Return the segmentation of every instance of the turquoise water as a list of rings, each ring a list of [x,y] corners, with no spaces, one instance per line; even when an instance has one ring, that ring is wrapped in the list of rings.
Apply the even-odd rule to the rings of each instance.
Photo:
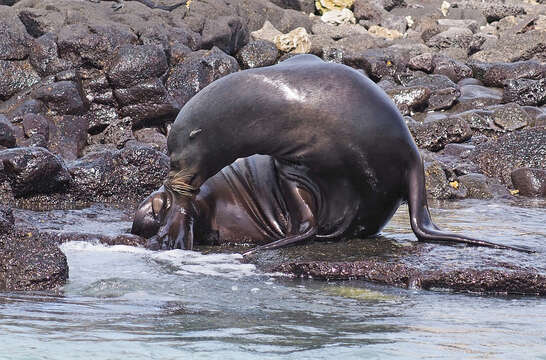
[[[70,281],[59,293],[0,293],[0,359],[361,359],[434,359],[438,358],[523,359],[546,359],[546,299],[534,297],[496,297],[435,291],[409,290],[371,284],[359,281],[331,282],[296,279],[261,272],[252,265],[240,263],[240,255],[212,254],[208,255],[187,251],[152,252],[143,249],[78,242],[71,242],[61,245],[70,265]],[[532,267],[545,270],[545,203],[518,203],[461,202],[435,206],[433,216],[443,227],[472,234],[493,234],[502,242],[522,242],[539,250]],[[63,229],[61,217],[73,224],[78,215],[100,223],[100,217],[87,216],[94,211],[104,213],[104,208],[67,212],[33,213],[34,217],[46,216],[59,229]],[[412,240],[404,208],[382,234],[405,241]],[[124,213],[109,209],[109,222],[103,231],[115,231],[115,222],[124,231],[130,223]],[[90,225],[81,224],[89,231]]]

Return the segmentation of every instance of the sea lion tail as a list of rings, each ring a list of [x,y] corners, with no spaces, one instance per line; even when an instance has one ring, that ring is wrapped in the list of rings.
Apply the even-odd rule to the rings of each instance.
[[[444,243],[448,242],[455,243],[463,243],[475,246],[481,246],[493,248],[514,250],[529,253],[534,253],[534,251],[528,249],[503,245],[464,236],[443,231],[436,226],[432,221],[427,203],[423,161],[419,158],[417,165],[412,167],[410,171],[408,184],[407,197],[409,208],[411,227],[418,240],[424,242],[431,242]]]

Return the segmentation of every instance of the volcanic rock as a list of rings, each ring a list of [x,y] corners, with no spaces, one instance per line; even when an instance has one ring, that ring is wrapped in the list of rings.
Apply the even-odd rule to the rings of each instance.
[[[240,69],[236,59],[224,53],[219,48],[214,48],[209,51],[203,50],[197,51],[189,55],[180,63],[171,68],[167,82],[167,88],[170,95],[182,106],[200,90],[213,81]]]
[[[277,59],[279,52],[275,44],[264,40],[255,40],[257,41],[252,41],[239,50],[236,57],[243,69],[268,66],[273,65]]]
[[[44,148],[32,147],[22,147],[0,151],[0,160],[3,164],[3,170],[13,190],[14,195],[18,197],[36,194],[50,193],[57,191],[66,191],[71,178],[62,160]]]
[[[514,102],[520,105],[539,106],[546,104],[546,79],[543,78],[539,80],[527,79],[518,79],[506,80],[504,83],[503,102]]]
[[[511,178],[514,188],[518,190],[520,195],[534,197],[541,197],[546,198],[546,168],[519,168],[514,170],[511,174]]]
[[[447,143],[460,143],[468,140],[472,136],[472,132],[468,123],[459,118],[445,118],[421,123],[417,122],[410,123],[408,126],[416,143],[420,148],[424,148],[431,151],[438,151],[444,148]]]
[[[520,168],[534,168],[543,169],[546,163],[546,128],[541,127],[525,129],[515,132],[509,133],[497,139],[493,139],[485,143],[478,145],[475,152],[472,157],[485,175],[498,178],[505,184],[512,188],[511,174],[513,170]]]
[[[129,141],[123,149],[115,151],[109,150],[89,153],[83,157],[69,164],[69,170],[74,179],[74,192],[78,198],[95,201],[99,199],[105,201],[124,199],[133,199],[145,196],[160,187],[167,175],[169,164],[169,159],[167,155],[156,150],[151,147],[137,142]]]

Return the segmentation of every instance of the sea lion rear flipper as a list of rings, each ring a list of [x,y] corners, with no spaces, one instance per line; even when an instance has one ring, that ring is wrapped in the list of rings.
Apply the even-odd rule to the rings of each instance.
[[[419,159],[417,166],[412,166],[409,174],[408,185],[408,196],[407,200],[409,205],[410,219],[412,229],[419,241],[444,243],[448,242],[457,243],[464,243],[469,245],[512,250],[529,253],[534,253],[535,251],[528,249],[503,245],[442,231],[432,222],[426,198],[424,171],[422,160]]]

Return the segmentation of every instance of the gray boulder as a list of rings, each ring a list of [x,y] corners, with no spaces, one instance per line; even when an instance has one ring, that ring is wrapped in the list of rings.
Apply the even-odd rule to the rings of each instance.
[[[0,291],[34,291],[58,289],[66,283],[69,271],[66,257],[61,251],[56,244],[30,232],[20,232],[14,231],[0,237]]]
[[[189,55],[180,63],[170,69],[168,79],[166,84],[169,94],[182,106],[199,91],[211,82],[240,69],[236,59],[226,54],[216,47],[209,51],[203,50],[194,52]]]
[[[546,128],[535,128],[525,129],[515,132],[509,133],[497,139],[493,139],[477,146],[472,158],[478,165],[483,173],[488,176],[498,178],[509,187],[513,187],[511,176],[512,171],[519,168],[531,168],[544,169],[546,162]]]
[[[464,142],[470,139],[472,135],[472,131],[468,123],[459,118],[443,118],[422,123],[416,122],[411,122],[408,126],[417,145],[422,148],[432,151],[438,151],[444,148],[448,143],[459,143]]]
[[[74,179],[73,191],[77,198],[95,201],[99,200],[104,201],[135,200],[143,197],[160,187],[167,175],[169,167],[169,159],[167,155],[145,144],[129,141],[122,150],[106,150],[89,153],[83,157],[69,164],[69,170]]]
[[[273,65],[276,61],[279,55],[279,52],[275,44],[264,40],[259,40],[255,41],[252,41],[239,50],[236,57],[243,69],[267,66]]]
[[[504,83],[503,102],[514,102],[520,105],[535,106],[541,106],[546,104],[546,80],[545,78],[539,80],[527,79],[516,79],[506,80]]]
[[[55,192],[62,192],[66,191],[71,179],[70,175],[61,159],[54,155],[44,148],[30,147],[22,147],[0,151],[0,160],[3,164],[3,172],[10,184],[13,191],[14,195],[18,197]]]
[[[511,174],[511,178],[514,188],[518,190],[520,195],[532,197],[541,197],[546,198],[546,169],[542,168],[519,168],[514,170]]]

